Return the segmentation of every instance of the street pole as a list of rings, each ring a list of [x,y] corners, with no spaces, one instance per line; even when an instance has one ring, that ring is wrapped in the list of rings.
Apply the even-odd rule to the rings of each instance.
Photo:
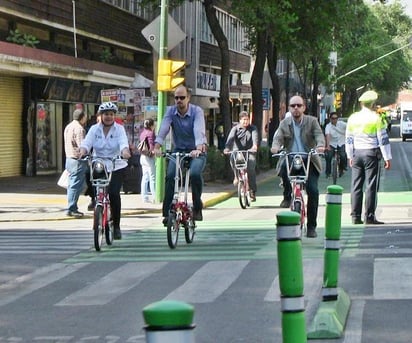
[[[163,59],[167,58],[168,47],[168,43],[167,39],[168,35],[168,0],[161,0],[160,29],[160,35],[159,40],[160,44],[159,53],[159,59]],[[166,163],[164,158],[159,158],[156,162],[156,195],[155,199],[156,203],[160,203],[162,201],[164,194],[164,183],[165,167]],[[158,105],[157,124],[158,130],[161,123],[165,113],[167,102],[167,91],[158,91]]]

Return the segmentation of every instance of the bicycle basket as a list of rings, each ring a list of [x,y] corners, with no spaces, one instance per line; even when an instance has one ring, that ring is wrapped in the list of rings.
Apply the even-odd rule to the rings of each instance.
[[[93,181],[98,180],[107,180],[109,177],[109,175],[105,164],[103,160],[99,159],[95,159],[97,160],[92,161],[91,171],[92,179]]]
[[[234,157],[234,163],[236,168],[239,169],[246,168],[247,164],[246,158],[242,152],[236,152],[235,156]]]

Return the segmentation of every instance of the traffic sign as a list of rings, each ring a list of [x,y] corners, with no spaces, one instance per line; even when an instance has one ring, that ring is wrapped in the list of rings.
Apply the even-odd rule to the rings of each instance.
[[[268,110],[270,109],[270,105],[269,89],[267,88],[263,88],[262,91],[262,96],[263,110]]]
[[[159,52],[160,44],[160,27],[161,21],[160,15],[156,18],[144,28],[142,30],[143,35],[155,51]],[[186,34],[180,28],[173,18],[168,14],[168,34],[167,41],[168,51],[169,51],[178,45],[182,41],[186,38]]]

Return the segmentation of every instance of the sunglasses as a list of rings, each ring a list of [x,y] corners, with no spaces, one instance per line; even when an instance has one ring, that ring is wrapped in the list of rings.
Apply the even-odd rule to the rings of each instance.
[[[185,100],[186,98],[186,96],[175,96],[175,98],[174,96],[175,100]]]
[[[290,104],[289,106],[292,108],[298,107],[299,108],[300,108],[304,105],[302,104]]]

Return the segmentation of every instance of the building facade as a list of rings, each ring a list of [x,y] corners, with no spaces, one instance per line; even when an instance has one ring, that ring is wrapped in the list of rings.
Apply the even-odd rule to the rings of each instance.
[[[152,53],[151,48],[140,32],[148,23],[148,13],[144,12],[129,13],[100,0],[79,1],[65,0],[56,1],[40,0],[35,2],[19,0],[3,0],[0,5],[0,97],[2,101],[0,108],[0,117],[2,124],[0,128],[0,177],[20,175],[34,175],[44,173],[56,173],[64,168],[63,130],[66,124],[71,121],[71,116],[76,104],[81,102],[89,116],[95,114],[96,107],[100,102],[100,93],[101,89],[130,88],[138,73],[153,80]]]

